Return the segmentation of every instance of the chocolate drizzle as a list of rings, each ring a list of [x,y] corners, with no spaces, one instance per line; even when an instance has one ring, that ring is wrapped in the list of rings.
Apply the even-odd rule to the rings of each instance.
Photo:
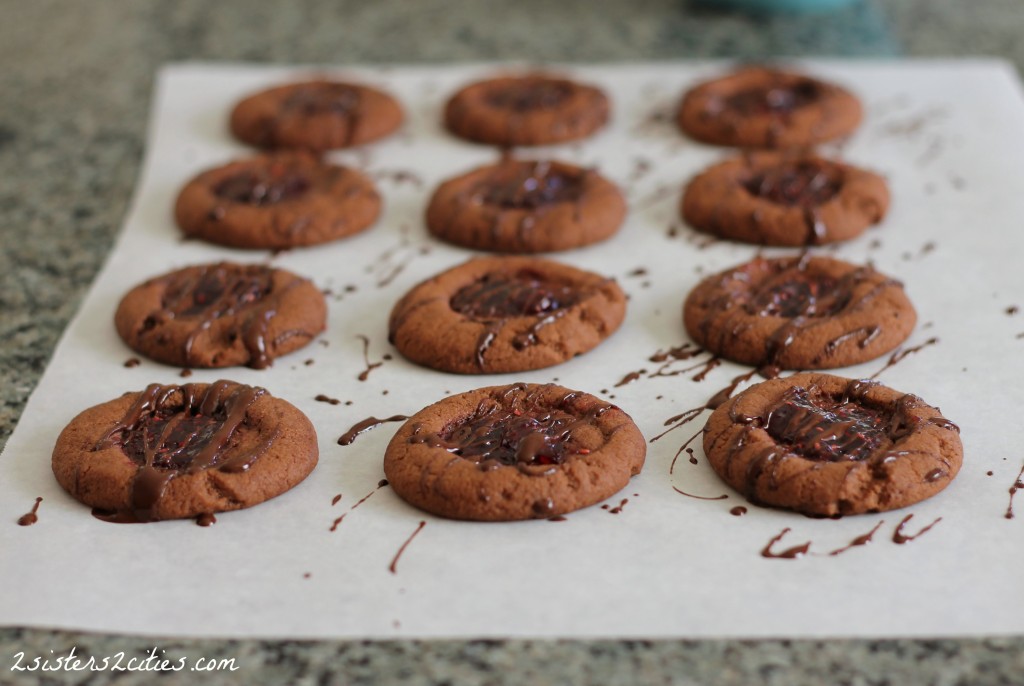
[[[277,436],[276,432],[256,444],[242,447],[241,438],[245,429],[251,427],[249,411],[255,402],[267,392],[263,389],[218,380],[204,388],[196,383],[182,386],[151,384],[138,397],[125,414],[95,446],[94,450],[120,449],[138,467],[133,483],[129,511],[94,514],[109,521],[151,521],[157,518],[161,499],[169,483],[178,476],[195,474],[210,468],[229,473],[245,471],[268,450]]]
[[[798,160],[783,162],[775,166],[755,171],[740,183],[752,195],[777,204],[811,210],[827,202],[837,195],[842,185],[842,172],[838,166],[815,160]]]
[[[312,185],[308,177],[297,169],[276,162],[267,166],[251,167],[218,183],[212,190],[216,197],[230,202],[258,207],[264,207],[303,197],[310,189]]]
[[[270,366],[277,346],[284,340],[297,336],[312,338],[316,333],[297,329],[285,331],[270,339],[269,333],[271,320],[276,316],[280,298],[283,294],[304,281],[297,278],[283,288],[275,289],[273,282],[273,268],[255,265],[247,266],[220,263],[175,273],[164,278],[165,289],[160,310],[146,317],[138,336],[143,337],[157,329],[159,324],[172,320],[194,323],[194,327],[184,343],[185,366],[206,366],[193,352],[197,339],[209,331],[214,324],[227,318],[233,318],[230,328],[217,334],[226,337],[229,344],[240,339],[249,355],[249,366],[259,369]]]
[[[389,571],[393,574],[397,574],[397,564],[400,558],[408,546],[412,541],[422,530],[425,527],[426,521],[420,521],[417,527],[404,543],[400,547],[393,558],[389,566]]]
[[[571,174],[566,171],[553,169],[550,162],[537,161],[520,163],[510,162],[499,166],[475,188],[474,196],[479,198],[483,203],[505,209],[533,210],[558,203],[577,203],[583,194],[583,176],[579,174]]]
[[[471,415],[454,422],[438,432],[425,431],[421,425],[415,425],[409,441],[443,449],[462,459],[470,460],[486,471],[512,465],[530,476],[549,474],[556,466],[576,457],[589,454],[591,450],[579,444],[573,432],[584,426],[592,425],[612,405],[598,405],[581,411],[576,406],[579,394],[572,391],[552,400],[546,399],[550,386],[541,386],[528,391],[525,384],[515,384],[499,396],[483,398]]]
[[[896,528],[893,534],[892,541],[897,544],[901,545],[914,540],[933,528],[943,518],[939,517],[916,533],[917,534],[909,535],[904,533],[904,527],[912,518],[914,514],[909,514],[904,517]]]
[[[350,445],[361,434],[376,428],[381,425],[388,422],[403,421],[410,418],[404,415],[397,414],[383,419],[372,416],[360,421],[355,424],[338,439],[337,444],[344,446]]]
[[[528,78],[526,79],[513,79],[489,86],[485,96],[486,102],[493,107],[523,113],[535,110],[550,109],[558,107],[570,97],[574,90],[571,83],[566,81],[538,78]]]
[[[514,273],[494,272],[486,274],[472,283],[458,290],[451,298],[449,304],[452,310],[473,321],[482,322],[485,326],[477,341],[475,357],[478,367],[484,369],[486,353],[503,327],[510,318],[533,317],[536,321],[524,331],[513,337],[512,344],[515,349],[522,350],[537,343],[537,335],[544,328],[563,316],[569,308],[581,300],[583,294],[573,286],[553,281],[532,270],[523,269]]]
[[[1013,506],[1016,493],[1020,490],[1024,488],[1024,466],[1023,466],[1015,479],[1013,485],[1008,489],[1009,496],[1009,500],[1007,508],[1004,515],[1005,519],[1013,519],[1015,516]]]
[[[885,524],[884,520],[878,522],[870,531],[865,534],[860,535],[851,540],[847,545],[829,552],[828,556],[835,556],[843,553],[855,547],[862,546],[867,544],[872,541],[874,534]]]
[[[36,497],[34,504],[29,512],[23,515],[16,521],[19,526],[29,526],[35,524],[38,520],[38,510],[43,498],[41,497]]]
[[[760,553],[762,557],[778,559],[795,559],[804,555],[809,551],[811,545],[810,541],[786,549],[780,552],[772,552],[773,546],[792,530],[788,526],[778,534],[772,538]]]

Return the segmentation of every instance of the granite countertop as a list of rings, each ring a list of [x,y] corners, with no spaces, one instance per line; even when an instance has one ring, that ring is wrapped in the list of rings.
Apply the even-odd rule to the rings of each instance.
[[[264,63],[402,63],[477,60],[609,61],[784,55],[875,56],[996,55],[1024,66],[1024,15],[1017,0],[865,0],[831,15],[752,17],[715,12],[681,0],[618,1],[596,4],[582,0],[458,3],[453,0],[377,1],[299,0],[278,5],[271,0],[157,1],[0,0],[0,92],[5,93],[0,117],[0,447],[10,435],[63,330],[107,255],[125,214],[142,157],[153,79],[161,63],[180,60],[250,61]],[[796,684],[1007,684],[1024,682],[1024,638],[959,640],[755,641],[299,641],[167,639],[0,627],[0,684],[37,682],[41,674],[11,672],[16,653],[44,657],[68,654],[145,656],[157,645],[172,662],[180,657],[234,658],[237,671],[210,671],[201,683],[561,684],[565,683]],[[45,683],[150,683],[151,673],[52,672]],[[193,674],[163,674],[162,683],[197,683]]]

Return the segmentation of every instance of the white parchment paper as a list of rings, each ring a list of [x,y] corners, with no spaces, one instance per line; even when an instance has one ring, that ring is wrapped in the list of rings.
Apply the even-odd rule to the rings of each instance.
[[[848,160],[887,175],[894,203],[883,225],[830,251],[852,262],[868,262],[903,280],[920,316],[907,348],[938,339],[881,374],[880,381],[936,404],[961,427],[966,456],[961,474],[943,494],[903,511],[825,521],[751,506],[712,474],[697,440],[694,465],[685,453],[669,468],[682,443],[702,427],[704,416],[650,444],[646,468],[615,498],[559,521],[483,524],[447,521],[416,511],[382,487],[382,453],[396,425],[385,425],[344,448],[335,441],[352,424],[371,415],[409,414],[449,393],[518,380],[558,383],[611,398],[630,413],[650,439],[670,416],[700,405],[744,368],[726,363],[694,382],[693,372],[667,375],[708,358],[677,362],[658,376],[649,355],[687,340],[680,318],[682,299],[702,276],[751,258],[757,248],[709,240],[681,224],[676,212],[682,186],[695,172],[730,153],[689,141],[675,130],[671,114],[682,91],[724,66],[692,63],[565,67],[564,71],[605,88],[614,100],[614,123],[591,140],[535,152],[594,167],[623,186],[632,208],[620,234],[605,243],[554,257],[617,278],[631,296],[626,325],[600,348],[557,368],[507,376],[460,377],[418,368],[403,360],[386,341],[387,316],[394,301],[418,281],[473,255],[429,238],[421,222],[425,203],[439,180],[495,159],[496,150],[455,140],[439,126],[442,102],[460,84],[496,71],[492,66],[290,69],[196,64],[167,67],[160,76],[144,169],[118,245],[61,342],[0,462],[0,623],[159,634],[321,637],[636,637],[981,635],[1024,632],[1024,500],[1016,520],[1003,516],[1024,457],[1024,315],[1011,309],[1024,303],[1024,101],[1013,69],[992,61],[882,63],[806,62],[798,66],[851,87],[866,104],[866,123],[840,150]],[[128,287],[173,268],[221,259],[272,263],[306,275],[331,293],[329,329],[317,342],[264,370],[195,371],[192,382],[226,378],[263,386],[306,411],[318,430],[322,458],[315,472],[293,491],[250,510],[221,514],[209,529],[184,520],[132,526],[103,523],[57,487],[49,459],[57,433],[78,411],[153,382],[175,383],[180,370],[148,361],[126,369],[131,353],[113,331],[112,312]],[[230,138],[225,121],[234,101],[253,90],[316,74],[360,79],[384,87],[402,100],[409,118],[400,135],[363,149],[332,154],[332,160],[362,168],[377,179],[387,207],[374,229],[350,240],[274,255],[182,241],[170,213],[177,191],[196,172],[251,152]],[[761,548],[788,527],[776,550],[811,541],[809,554],[799,559],[766,559]],[[892,532],[909,513],[908,534],[942,518],[920,538],[897,546]],[[360,383],[356,377],[365,367],[361,335],[368,337],[370,363],[392,356]],[[882,522],[871,544],[828,556]],[[43,500],[35,526],[15,525],[39,495]],[[880,359],[839,373],[867,377],[885,366]],[[426,523],[390,571],[395,555],[422,521]],[[616,388],[627,373],[645,368],[644,378]],[[317,393],[338,398],[338,406],[314,401]]]

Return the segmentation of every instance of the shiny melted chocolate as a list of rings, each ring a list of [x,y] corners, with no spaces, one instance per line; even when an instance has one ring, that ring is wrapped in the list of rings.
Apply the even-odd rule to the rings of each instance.
[[[488,470],[506,466],[514,466],[529,474],[540,475],[550,473],[552,467],[591,451],[579,444],[573,434],[578,429],[592,423],[612,406],[599,405],[581,412],[575,406],[579,394],[570,391],[551,402],[544,397],[549,391],[546,385],[528,392],[524,384],[517,384],[498,397],[484,399],[470,416],[457,420],[437,433],[427,432],[416,426],[410,439],[411,443],[423,443],[435,448],[440,448],[479,465],[481,469]]]
[[[268,206],[301,197],[309,191],[311,183],[308,177],[300,171],[276,164],[267,168],[249,169],[223,180],[213,188],[214,194],[219,198],[230,202],[260,207]]]
[[[752,174],[741,182],[743,187],[751,194],[777,204],[806,208],[816,207],[825,203],[834,197],[842,188],[842,176],[840,168],[809,160],[784,163]]]
[[[550,109],[558,107],[570,97],[573,91],[572,85],[565,81],[542,79],[525,79],[510,81],[490,87],[485,96],[486,102],[493,107],[522,113],[534,110]]]
[[[812,80],[800,80],[793,83],[771,83],[743,89],[724,98],[724,107],[744,116],[757,115],[787,115],[796,110],[816,102],[821,96],[820,86]]]
[[[816,318],[833,316],[846,307],[852,296],[852,288],[839,288],[839,282],[835,279],[811,274],[803,270],[785,270],[765,280],[752,291],[750,299],[743,306],[748,314],[759,316],[773,316],[791,319],[798,317],[807,317]]]
[[[580,200],[583,190],[583,178],[579,175],[552,170],[548,163],[539,162],[534,164],[524,165],[518,164],[511,168],[501,167],[484,183],[481,199],[487,204],[507,209],[534,210],[544,206],[560,203],[574,203]]]
[[[525,316],[540,316],[575,304],[579,296],[573,287],[548,280],[542,275],[527,268],[514,273],[493,272],[485,275],[473,283],[458,290],[451,298],[450,305],[453,310],[476,321],[490,321]]]
[[[845,460],[860,461],[868,458],[881,446],[889,442],[887,431],[893,417],[889,411],[868,407],[850,398],[833,399],[812,389],[793,387],[786,391],[779,405],[771,410],[765,422],[765,429],[774,439],[794,452],[808,459],[832,462]]]
[[[346,84],[336,83],[317,83],[298,88],[291,93],[283,102],[283,109],[287,111],[296,111],[305,116],[311,116],[323,114],[332,114],[346,116],[353,114],[357,109],[360,103],[360,95],[358,90]]]
[[[276,436],[244,449],[238,447],[240,436],[250,422],[248,411],[257,400],[267,392],[263,389],[220,380],[204,388],[194,383],[181,386],[152,384],[142,392],[126,413],[94,447],[96,451],[118,448],[138,467],[133,484],[130,512],[116,513],[109,521],[151,521],[167,486],[176,477],[209,469],[231,472],[245,472],[270,446]]]

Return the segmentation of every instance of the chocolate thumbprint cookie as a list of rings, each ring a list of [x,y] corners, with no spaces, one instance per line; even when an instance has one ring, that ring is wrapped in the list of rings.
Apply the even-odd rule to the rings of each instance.
[[[710,417],[704,431],[704,447],[710,464],[724,481],[755,503],[789,509],[815,516],[834,516],[893,510],[911,505],[941,492],[958,473],[963,457],[958,427],[916,395],[901,393],[872,381],[848,379],[827,374],[806,373],[759,383],[721,405]]]
[[[556,161],[529,161],[506,158],[498,163],[479,168],[444,182],[435,192],[427,208],[426,219],[429,231],[442,240],[469,248],[506,253],[531,253],[567,250],[606,240],[618,230],[626,214],[626,203],[618,188],[595,171]]]
[[[848,135],[860,124],[863,115],[861,103],[854,95],[839,86],[800,74],[759,67],[751,67],[698,85],[684,95],[678,113],[678,123],[683,132],[700,141],[717,145],[760,148],[780,148],[807,147]]]
[[[867,266],[858,266],[828,257],[805,255],[798,257],[769,259],[759,258],[704,279],[687,297],[682,315],[686,329],[695,342],[716,355],[741,363],[769,369],[823,369],[847,366],[874,359],[892,350],[908,337],[916,322],[916,313],[899,282]]]
[[[604,126],[609,118],[609,101],[604,91],[569,79],[546,74],[528,74],[520,76],[504,76],[476,82],[464,87],[449,99],[444,112],[444,122],[449,131],[459,137],[470,141],[506,147],[553,144],[588,137]]]
[[[473,259],[414,286],[392,309],[388,338],[406,358],[418,364],[443,371],[470,374],[517,372],[557,365],[594,348],[617,329],[625,316],[626,297],[614,280],[551,261],[524,257],[496,257]]]
[[[686,188],[681,205],[681,212],[685,221],[698,230],[730,240],[774,246],[817,245],[852,239],[883,218],[889,206],[889,193],[884,179],[876,174],[853,166],[810,155],[788,155],[767,152],[751,154],[714,165],[693,179]]]
[[[201,173],[190,181],[179,194],[175,208],[175,220],[185,235],[229,247],[278,250],[319,244],[353,235],[370,227],[380,214],[381,200],[371,180],[355,170],[321,161],[310,154],[293,152],[263,155],[230,163]]]
[[[418,412],[401,427],[389,444],[384,457],[384,472],[395,493],[415,507],[447,518],[490,521],[505,521],[556,516],[600,502],[622,489],[643,467],[646,448],[643,435],[625,412],[590,395],[556,385],[521,384],[484,388],[446,398]]]
[[[314,469],[318,459],[317,436],[311,423],[297,408],[262,389],[223,380],[212,384],[150,385],[144,391],[131,393],[81,412],[61,433],[53,450],[52,469],[59,484],[78,501],[95,508],[94,514],[109,521],[134,522],[193,517],[253,506],[288,490],[300,482]]]

